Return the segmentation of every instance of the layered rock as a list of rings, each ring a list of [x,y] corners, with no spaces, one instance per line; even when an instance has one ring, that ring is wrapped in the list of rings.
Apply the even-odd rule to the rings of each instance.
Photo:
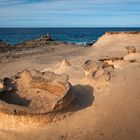
[[[54,112],[59,111],[69,106],[74,99],[75,97],[72,88],[71,84],[68,81],[68,76],[66,75],[59,75],[52,72],[40,72],[35,70],[31,71],[26,70],[24,71],[19,73],[12,77],[3,79],[3,84],[4,88],[1,88],[0,95],[0,111],[5,112],[3,113],[18,114],[39,114],[37,115],[44,114],[48,114]]]

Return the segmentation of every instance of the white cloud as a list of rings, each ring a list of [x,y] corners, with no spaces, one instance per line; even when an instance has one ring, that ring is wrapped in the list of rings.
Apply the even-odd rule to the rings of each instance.
[[[140,21],[138,20],[140,13],[139,6],[135,4],[135,7],[127,5],[128,0],[123,0],[125,1],[119,0],[114,2],[114,0],[54,0],[44,1],[46,0],[36,3],[37,2],[31,3],[23,3],[28,0],[0,0],[0,17],[1,19],[0,26],[6,25],[9,26],[31,26],[29,25],[36,26],[56,26],[71,25],[76,26],[81,25],[81,26],[85,25],[95,26],[103,24],[105,25],[109,24],[110,26],[110,23],[115,25],[118,24],[127,24],[128,21],[131,20],[131,25],[133,21],[133,23],[140,24]],[[6,6],[1,6],[2,4]]]

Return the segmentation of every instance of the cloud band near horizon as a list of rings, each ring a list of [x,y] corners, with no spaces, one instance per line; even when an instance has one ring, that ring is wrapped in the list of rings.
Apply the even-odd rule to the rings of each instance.
[[[0,27],[140,27],[140,1],[138,0],[103,0],[49,0],[0,0]]]

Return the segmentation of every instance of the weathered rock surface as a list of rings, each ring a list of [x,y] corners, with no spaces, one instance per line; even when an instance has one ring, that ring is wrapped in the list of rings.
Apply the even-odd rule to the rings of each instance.
[[[68,76],[66,75],[59,75],[52,72],[40,72],[35,70],[31,71],[26,70],[22,72],[21,72],[14,76],[10,78],[7,78],[3,79],[3,82],[4,88],[0,93],[0,111],[11,114],[32,114],[30,115],[36,114],[40,115],[41,114],[48,114],[52,112],[59,111],[69,106],[74,99],[75,97],[71,86],[69,82],[68,84]]]
[[[16,44],[9,44],[1,39],[0,40],[0,53],[15,51],[24,51],[28,49],[31,49],[41,47],[50,46],[56,44],[60,44],[61,42],[54,41],[51,36],[49,32],[47,35],[44,35],[40,37],[35,39],[29,40]],[[51,48],[48,48],[48,50],[53,51]]]
[[[112,67],[116,69],[120,69],[121,71],[122,67],[123,63],[124,63],[123,59],[125,58],[121,57],[114,57],[105,56],[101,57],[97,60],[105,63],[106,63]]]
[[[110,79],[111,78],[109,72],[104,68],[111,66],[106,63],[102,62],[98,62],[90,60],[88,60],[84,63],[83,68],[85,72],[85,77],[86,77],[92,80],[97,81],[109,81]]]
[[[126,53],[126,47],[129,46],[136,46],[134,47],[138,50],[136,51],[140,51],[140,46],[139,48],[140,40],[140,32],[106,32],[104,35],[99,38],[97,42],[93,44],[93,49],[94,51],[98,51],[98,56],[102,56],[102,54],[112,56],[117,56],[121,57],[125,55]]]
[[[135,53],[136,52],[136,48],[133,46],[126,46],[127,52],[128,54],[133,53]]]
[[[119,57],[115,56],[117,57],[113,57],[109,56],[111,57],[108,56],[100,57],[98,60],[102,62],[104,62],[108,64],[112,65],[113,69],[114,68],[122,69],[122,67],[130,63],[130,62],[133,63],[131,62],[136,62],[140,61],[140,53],[138,52],[136,52],[136,48],[133,46],[126,46],[127,52],[127,54],[122,57]]]
[[[53,44],[53,40],[50,34],[49,33],[46,35],[44,35],[38,38],[31,40],[26,41],[15,45],[14,47],[18,47],[23,48],[23,47],[30,48],[43,47],[47,45],[52,45]]]
[[[125,54],[124,59],[125,61],[134,62],[140,62],[140,53],[131,53],[126,55]]]
[[[136,48],[133,46],[128,46],[130,47],[126,47],[127,51],[128,54],[124,56],[124,60],[126,61],[133,62],[140,62],[140,53],[138,52],[136,52]]]

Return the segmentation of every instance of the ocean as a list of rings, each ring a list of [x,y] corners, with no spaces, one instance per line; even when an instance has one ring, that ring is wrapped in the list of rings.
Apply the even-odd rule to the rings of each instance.
[[[104,34],[105,32],[110,31],[140,31],[140,28],[0,28],[0,39],[1,39],[5,41],[10,44],[15,44],[20,43],[24,41],[33,39],[38,38],[43,35],[45,35],[49,32],[52,36],[53,39],[57,41],[62,41],[71,43],[84,44],[94,42],[96,42],[98,38]]]

